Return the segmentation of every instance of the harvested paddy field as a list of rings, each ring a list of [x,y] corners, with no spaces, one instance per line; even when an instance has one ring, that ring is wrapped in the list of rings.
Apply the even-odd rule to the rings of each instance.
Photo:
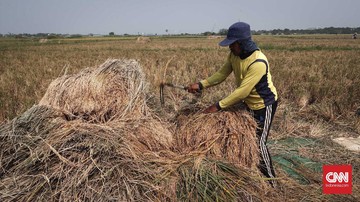
[[[254,121],[242,107],[213,114],[202,114],[201,111],[234,90],[234,79],[230,76],[224,83],[203,91],[201,96],[194,96],[180,89],[166,88],[164,92],[165,103],[161,105],[159,95],[159,87],[162,82],[185,85],[207,77],[221,67],[228,53],[228,48],[220,48],[217,44],[220,39],[211,39],[200,37],[153,37],[139,43],[135,37],[109,37],[69,39],[51,39],[40,43],[38,39],[20,39],[4,38],[0,40],[0,200],[8,201],[182,201],[359,201],[360,181],[359,152],[350,150],[334,141],[335,138],[358,138],[360,134],[360,117],[359,113],[360,81],[360,41],[345,35],[305,35],[301,36],[254,36],[254,40],[267,56],[270,64],[274,83],[279,93],[279,105],[269,137],[269,147],[278,176],[276,188],[272,188],[256,167],[259,152],[256,145]],[[329,195],[322,192],[322,165],[348,164],[352,166],[352,195]]]

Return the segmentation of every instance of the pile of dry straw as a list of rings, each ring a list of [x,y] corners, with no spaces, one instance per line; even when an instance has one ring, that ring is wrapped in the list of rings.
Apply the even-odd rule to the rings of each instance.
[[[206,201],[261,200],[268,188],[267,183],[260,178],[256,166],[258,155],[255,136],[255,122],[243,111],[228,111],[214,114],[184,113],[178,116],[176,129],[172,124],[157,117],[147,105],[148,84],[140,66],[135,60],[108,60],[97,68],[88,68],[74,75],[65,75],[53,81],[41,101],[20,116],[0,126],[0,197],[1,201],[129,201]]]

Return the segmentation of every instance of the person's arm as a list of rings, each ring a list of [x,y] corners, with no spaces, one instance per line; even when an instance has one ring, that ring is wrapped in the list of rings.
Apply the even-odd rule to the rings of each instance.
[[[234,90],[231,94],[217,103],[218,108],[222,109],[225,108],[229,107],[239,102],[247,97],[255,86],[266,73],[266,67],[265,63],[261,62],[257,62],[255,63],[249,67],[248,71],[243,80],[238,88]]]

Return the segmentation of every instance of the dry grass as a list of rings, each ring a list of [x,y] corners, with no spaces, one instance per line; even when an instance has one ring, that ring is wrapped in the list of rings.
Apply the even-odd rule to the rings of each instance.
[[[92,68],[85,69],[75,75],[65,75],[53,81],[50,85],[44,96],[38,104],[45,105],[64,111],[68,119],[84,119],[95,122],[104,122],[112,120],[110,119],[129,118],[135,119],[143,117],[148,111],[145,101],[145,97],[148,90],[147,84],[145,80],[145,76],[139,64],[134,60],[108,60],[96,69]]]
[[[147,123],[140,120],[136,122],[126,121],[117,121],[116,125],[109,126],[83,122],[78,120],[70,122],[59,117],[59,113],[50,108],[43,106],[35,106],[18,119],[2,127],[1,135],[1,145],[4,149],[1,153],[1,196],[2,200],[29,201],[55,200],[68,201],[103,201],[116,200],[121,201],[149,199],[156,200],[170,197],[162,195],[171,190],[164,190],[167,185],[167,181],[156,182],[156,178],[167,170],[161,163],[161,156],[155,152],[166,148],[167,146],[152,138],[144,137],[138,134],[144,133],[148,135],[158,134],[158,130],[147,127]]]
[[[150,37],[138,37],[136,41],[138,43],[147,43],[151,42],[151,41]]]
[[[244,166],[252,169],[256,169],[259,161],[259,153],[258,140],[256,136],[256,123],[252,116],[248,114],[245,110],[232,109],[218,113],[204,114],[200,110],[194,113],[190,113],[186,110],[180,111],[176,119],[177,127],[175,135],[177,146],[178,149],[183,152],[197,150],[202,150],[206,151],[206,155],[216,159],[223,159],[237,166]]]
[[[346,36],[322,35],[318,36],[296,36],[290,37],[254,36],[255,40],[269,58],[272,74],[280,96],[279,106],[269,139],[278,140],[288,137],[315,137],[318,144],[298,149],[301,155],[323,164],[347,163],[353,165],[353,195],[323,195],[321,189],[321,173],[312,172],[299,166],[298,170],[306,174],[311,184],[300,184],[281,171],[281,165],[274,164],[279,177],[279,189],[271,190],[257,173],[242,167],[236,167],[208,154],[203,150],[197,153],[193,150],[180,154],[166,143],[159,142],[161,136],[173,135],[175,130],[172,126],[164,127],[169,117],[174,117],[174,104],[179,113],[183,102],[187,104],[187,93],[168,89],[169,101],[165,111],[158,104],[158,85],[162,81],[178,84],[194,82],[211,74],[222,65],[228,50],[217,46],[217,41],[204,38],[152,38],[150,43],[138,44],[136,38],[58,39],[39,44],[38,40],[22,39],[0,39],[0,88],[1,156],[0,193],[2,199],[27,200],[60,200],[77,201],[101,199],[106,200],[135,200],[145,196],[154,201],[173,200],[197,200],[236,199],[261,201],[267,198],[276,201],[359,201],[359,163],[358,154],[350,152],[330,141],[332,137],[345,136],[359,137],[359,116],[354,115],[359,106],[359,67],[360,40],[351,40]],[[87,87],[79,91],[66,84],[70,91],[63,90],[56,82],[75,81],[65,75],[79,72],[86,67],[99,67],[107,58],[136,58],[141,65],[149,87],[145,95],[147,106],[141,107],[136,120],[122,119],[116,122],[123,111],[120,98],[112,120],[107,117],[108,109],[114,106],[105,97],[113,99],[119,95],[107,93],[86,102],[75,94],[82,93],[88,95]],[[217,101],[233,90],[233,78],[224,83],[202,93],[201,102],[206,105]],[[55,78],[53,85],[62,90],[57,99],[51,95],[46,102],[48,106],[36,105],[45,94],[57,95],[46,90]],[[275,143],[270,148],[272,154],[288,150]],[[96,88],[96,80],[82,80],[90,86]],[[89,68],[78,75],[90,75]],[[194,138],[190,130],[185,137]],[[107,92],[106,88],[99,88],[101,92]],[[65,98],[75,101],[65,103]],[[109,73],[109,80],[116,79]],[[144,120],[139,114],[146,115]],[[16,159],[10,156],[16,153]],[[133,176],[136,180],[128,181]],[[100,105],[108,106],[101,109]],[[213,120],[215,125],[220,123]]]
[[[117,200],[121,201],[146,199],[159,200],[163,197],[167,198],[167,184],[165,180],[155,184],[156,177],[167,170],[161,163],[159,158],[164,158],[160,151],[169,150],[172,144],[172,135],[156,117],[152,117],[149,112],[143,113],[147,107],[145,101],[146,88],[144,88],[145,79],[141,73],[139,65],[135,61],[123,60],[109,60],[97,68],[84,70],[77,74],[63,76],[53,82],[39,104],[32,107],[22,115],[8,123],[1,126],[1,160],[1,199],[21,201],[44,200],[79,201],[87,200],[96,201]]]
[[[168,129],[171,125],[158,119],[148,110],[144,114],[144,109],[148,109],[145,95],[147,90],[144,86],[145,81],[138,63],[132,60],[108,60],[97,68],[84,69],[77,74],[62,76],[51,83],[39,105],[35,105],[20,116],[1,126],[0,131],[1,149],[0,196],[1,200],[28,201],[56,200],[67,201],[107,201],[111,200],[122,201],[174,201],[180,199],[212,201],[216,199],[224,201],[229,200],[251,200],[259,197],[255,194],[268,187],[265,183],[249,165],[255,165],[258,160],[257,146],[254,139],[255,123],[249,115],[232,112],[225,112],[222,117],[234,119],[227,124],[219,119],[213,119],[219,123],[212,128],[216,133],[213,138],[201,140],[204,146],[187,150],[182,143],[173,143],[172,134]],[[230,141],[221,141],[221,135],[226,135],[226,138],[239,139],[237,144]],[[227,144],[228,152],[219,152],[223,144]],[[240,120],[243,131],[239,132],[236,126]],[[240,167],[244,160],[251,170]],[[212,143],[220,139],[220,145]],[[221,131],[225,124],[227,131]],[[235,165],[224,163],[233,161]],[[174,131],[181,137],[181,132]],[[245,142],[252,143],[245,147]],[[178,153],[184,146],[185,150]],[[209,150],[213,155],[207,155]],[[197,131],[203,132],[204,128]]]

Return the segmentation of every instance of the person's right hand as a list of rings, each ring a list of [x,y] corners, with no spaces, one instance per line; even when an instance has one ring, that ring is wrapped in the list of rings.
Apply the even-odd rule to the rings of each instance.
[[[187,88],[187,91],[190,93],[196,93],[200,92],[200,88],[199,83],[192,83],[194,84],[190,84]]]

